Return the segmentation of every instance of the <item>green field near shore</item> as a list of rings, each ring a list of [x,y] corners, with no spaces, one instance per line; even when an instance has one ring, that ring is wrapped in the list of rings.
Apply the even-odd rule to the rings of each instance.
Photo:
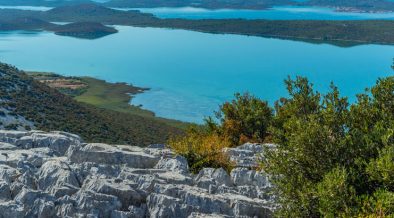
[[[90,77],[66,77],[52,73],[32,72],[29,74],[36,79],[52,87],[57,89],[63,93],[71,96],[79,102],[89,104],[99,108],[140,116],[153,119],[181,129],[186,129],[190,124],[185,122],[157,117],[152,111],[145,110],[138,106],[134,106],[130,104],[133,95],[141,93],[148,90],[147,88],[136,87],[130,84],[124,83],[111,83],[98,79]]]

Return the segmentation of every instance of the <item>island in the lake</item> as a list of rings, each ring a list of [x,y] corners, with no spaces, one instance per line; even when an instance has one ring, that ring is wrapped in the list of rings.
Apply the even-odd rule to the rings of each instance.
[[[0,19],[0,31],[26,30],[44,30],[53,32],[58,35],[70,36],[78,38],[83,38],[94,39],[118,32],[115,28],[106,26],[100,23],[94,22],[78,22],[61,25],[52,23],[48,21],[37,18],[25,17],[18,17],[14,19]]]
[[[54,31],[56,35],[70,36],[78,38],[94,39],[103,37],[108,35],[113,34],[118,32],[115,28],[103,25],[104,24],[93,22],[74,22],[76,23],[72,23],[63,25],[58,25],[50,29],[50,30]]]
[[[78,28],[78,25],[62,25],[60,33],[65,33],[70,36],[103,35],[113,33],[117,31],[103,25],[122,25],[141,27],[152,27],[181,29],[221,34],[237,34],[253,36],[281,38],[320,43],[327,43],[347,46],[370,43],[381,44],[394,44],[394,21],[386,20],[340,21],[298,20],[260,20],[226,19],[218,20],[214,19],[198,20],[176,19],[161,19],[150,14],[132,10],[130,11],[124,11],[107,8],[96,4],[84,4],[78,5],[58,7],[48,11],[32,11],[9,9],[4,9],[0,10],[0,30],[29,30],[34,29],[53,30],[52,22],[84,22],[85,27]],[[26,22],[21,24],[20,19],[34,19],[34,22]],[[68,27],[73,31],[67,31]]]

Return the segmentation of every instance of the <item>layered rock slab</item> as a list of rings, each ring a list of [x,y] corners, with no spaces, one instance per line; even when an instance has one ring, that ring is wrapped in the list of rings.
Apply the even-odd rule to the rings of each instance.
[[[191,175],[185,157],[177,156],[163,145],[154,145],[144,148],[121,145],[93,144],[84,143],[80,137],[69,133],[32,131],[26,132],[0,130],[0,217],[127,217],[271,217],[274,208],[273,197],[269,194],[272,187],[264,173],[253,170],[262,149],[262,145],[248,144],[226,151],[237,166],[230,174],[222,169],[203,168],[197,175]]]

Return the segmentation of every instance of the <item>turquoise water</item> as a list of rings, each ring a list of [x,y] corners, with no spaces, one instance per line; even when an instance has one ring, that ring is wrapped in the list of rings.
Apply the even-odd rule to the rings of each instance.
[[[14,9],[25,10],[42,11],[46,11],[52,9],[51,7],[39,6],[0,6],[0,9]]]
[[[275,7],[268,10],[234,10],[230,9],[210,10],[199,8],[188,7],[178,8],[139,8],[140,11],[153,14],[161,18],[174,18],[197,19],[223,19],[227,18],[234,19],[238,18],[247,19],[258,19],[281,20],[356,20],[383,19],[394,20],[394,13],[361,13],[341,12],[337,12],[333,9],[318,7],[303,7],[282,6],[278,7]]]
[[[361,13],[341,12],[337,12],[333,9],[318,7],[305,7],[283,6],[275,7],[268,10],[239,10],[227,9],[211,10],[191,7],[171,8],[138,8],[141,12],[151,13],[161,18],[174,18],[197,19],[236,19],[240,18],[245,19],[258,19],[281,20],[303,20],[307,19],[312,20],[358,20],[381,19],[394,20],[394,13]],[[50,10],[50,7],[22,6],[0,6],[0,8],[10,8],[26,10],[34,10],[43,11]],[[137,10],[134,8],[116,8],[120,10]]]
[[[160,116],[188,121],[200,122],[204,116],[211,115],[223,101],[231,99],[234,93],[248,91],[272,103],[286,93],[283,81],[288,75],[307,75],[319,90],[324,91],[328,88],[330,81],[334,81],[345,95],[351,96],[351,100],[366,87],[373,85],[377,78],[394,74],[390,68],[394,54],[394,46],[374,45],[364,45],[346,48],[323,44],[312,44],[294,41],[233,35],[218,35],[179,30],[128,27],[116,26],[120,33],[95,40],[85,40],[59,36],[45,32],[13,32],[0,34],[0,60],[17,66],[26,70],[39,70],[77,76],[86,75],[100,78],[113,82],[127,82],[139,86],[152,88],[152,90],[136,96],[131,103],[138,105],[142,104],[144,108],[154,111]]]

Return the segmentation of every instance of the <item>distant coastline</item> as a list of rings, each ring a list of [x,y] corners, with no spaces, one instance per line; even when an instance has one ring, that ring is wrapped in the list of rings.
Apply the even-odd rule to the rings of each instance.
[[[321,20],[255,20],[233,19],[213,19],[199,20],[177,19],[160,19],[151,14],[134,11],[121,11],[108,8],[94,4],[84,4],[82,5],[60,7],[47,11],[31,11],[6,9],[0,10],[0,30],[47,30],[74,37],[91,38],[97,38],[117,32],[114,28],[104,25],[119,25],[141,27],[153,27],[160,28],[181,29],[202,32],[221,34],[234,34],[263,37],[279,38],[290,39],[309,42],[312,41],[321,42],[343,46],[348,46],[360,44],[394,44],[394,21],[388,20],[331,21]],[[52,22],[70,22],[75,24],[62,25],[54,28]]]

